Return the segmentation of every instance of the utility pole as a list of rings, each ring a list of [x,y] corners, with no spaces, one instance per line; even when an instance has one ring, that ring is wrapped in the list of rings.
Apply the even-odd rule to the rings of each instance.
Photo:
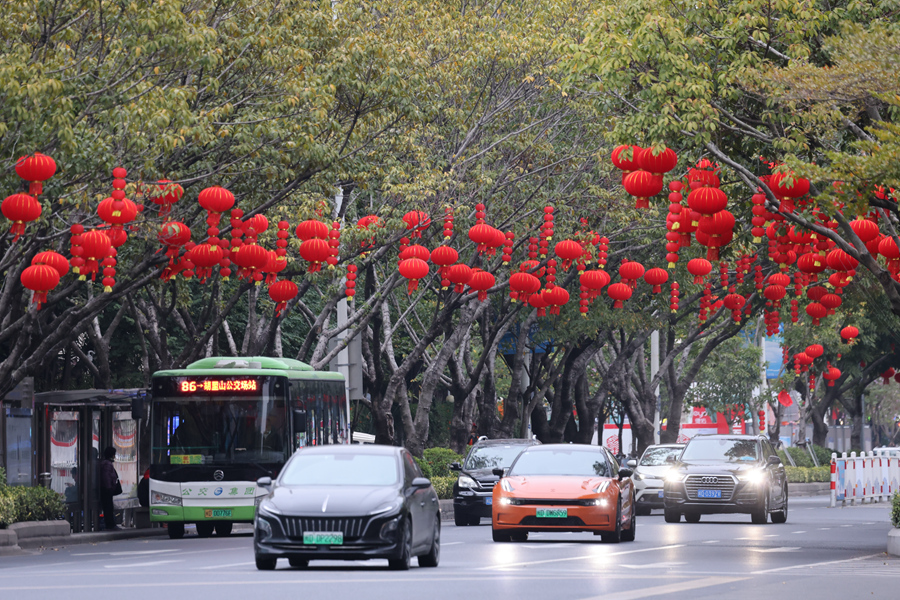
[[[659,330],[654,330],[651,334],[651,380],[656,377],[659,370]],[[658,444],[660,441],[661,415],[661,403],[658,383],[653,390],[655,398],[654,425],[654,442]]]

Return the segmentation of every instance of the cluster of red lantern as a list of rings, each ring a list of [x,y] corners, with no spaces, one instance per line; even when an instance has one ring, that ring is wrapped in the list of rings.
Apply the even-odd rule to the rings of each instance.
[[[622,185],[628,194],[635,197],[635,208],[650,208],[649,199],[661,192],[663,188],[663,175],[674,169],[677,164],[677,154],[669,148],[663,147],[658,153],[652,148],[644,148],[626,145],[617,147],[612,154],[612,163],[622,171]]]
[[[17,241],[25,230],[26,223],[37,220],[42,215],[42,208],[38,198],[43,190],[43,182],[47,181],[55,174],[57,167],[55,162],[51,157],[38,153],[32,155],[20,157],[16,163],[15,169],[18,176],[29,183],[29,193],[16,193],[6,198],[0,205],[0,212],[9,220],[13,222],[10,231],[14,236],[13,242]]]

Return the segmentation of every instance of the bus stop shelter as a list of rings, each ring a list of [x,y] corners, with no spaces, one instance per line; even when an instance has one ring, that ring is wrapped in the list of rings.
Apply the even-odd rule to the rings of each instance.
[[[70,521],[74,532],[97,531],[101,526],[99,497],[97,491],[98,461],[104,448],[111,446],[116,449],[115,467],[124,492],[115,498],[116,509],[128,510],[137,506],[137,484],[139,480],[139,422],[132,417],[132,406],[139,406],[147,391],[143,389],[104,390],[90,389],[57,391],[34,394],[33,423],[34,472],[38,474],[39,482],[64,496],[67,508],[67,517]]]

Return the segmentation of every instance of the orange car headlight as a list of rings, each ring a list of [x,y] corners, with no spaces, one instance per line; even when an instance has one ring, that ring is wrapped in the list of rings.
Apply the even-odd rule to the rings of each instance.
[[[506,497],[501,497],[498,502],[498,504],[503,505],[509,505],[513,504],[512,500],[510,498]]]

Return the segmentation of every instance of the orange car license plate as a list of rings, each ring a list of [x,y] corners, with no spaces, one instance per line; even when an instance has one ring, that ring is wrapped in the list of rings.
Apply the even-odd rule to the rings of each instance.
[[[567,518],[567,509],[563,508],[564,509],[536,509],[536,516],[539,518]]]

